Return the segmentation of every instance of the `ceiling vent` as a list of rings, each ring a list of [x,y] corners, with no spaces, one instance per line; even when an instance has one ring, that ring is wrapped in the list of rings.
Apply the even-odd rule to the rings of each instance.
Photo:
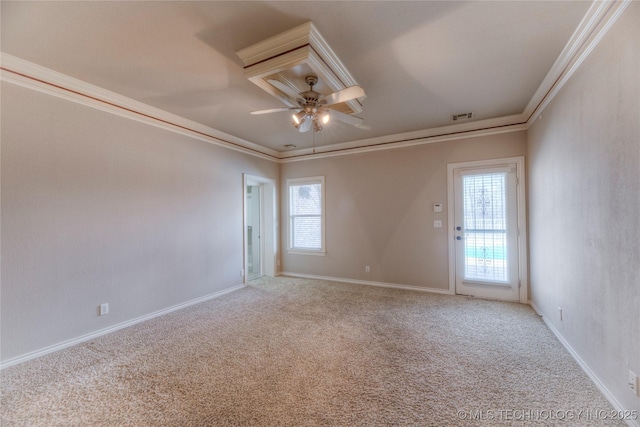
[[[470,113],[465,113],[453,115],[450,116],[452,121],[456,122],[456,121],[472,119],[474,116],[474,112],[468,112]]]

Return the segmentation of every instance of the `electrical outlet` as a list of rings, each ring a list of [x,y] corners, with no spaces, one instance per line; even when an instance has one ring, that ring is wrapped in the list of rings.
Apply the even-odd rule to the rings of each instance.
[[[563,311],[561,307],[558,307],[559,319],[561,321],[563,321]]]
[[[104,303],[99,306],[99,315],[101,316],[105,315],[109,313],[109,305],[108,303]]]
[[[629,388],[637,395],[635,396],[640,396],[640,394],[638,390],[638,379],[636,374],[630,370],[629,369],[628,382]]]
[[[370,266],[365,266],[365,273],[370,273]]]

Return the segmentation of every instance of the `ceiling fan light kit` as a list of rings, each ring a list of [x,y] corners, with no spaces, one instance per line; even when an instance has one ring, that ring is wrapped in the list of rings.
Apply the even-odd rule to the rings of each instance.
[[[308,115],[304,110],[292,115],[293,120],[292,121],[293,126],[301,132],[305,132],[311,127],[310,123],[311,123],[315,132],[321,131],[323,127],[322,124],[328,124],[330,120],[330,116],[329,112],[326,112],[319,114]]]
[[[326,107],[327,101],[318,93],[313,91],[313,87],[317,82],[317,76],[313,75],[308,75],[304,79],[310,87],[309,91],[305,92],[299,94],[298,102],[300,106],[300,111],[292,115],[292,125],[301,132],[306,132],[312,127],[315,132],[321,131],[323,127],[322,125],[330,122],[330,110]],[[264,111],[253,112],[255,113],[263,113]]]
[[[327,95],[323,95],[313,90],[314,85],[319,81],[316,75],[310,74],[305,77],[305,81],[310,87],[308,91],[297,93],[290,90],[281,81],[272,79],[267,80],[275,87],[279,88],[298,103],[298,107],[288,107],[264,110],[253,111],[251,114],[257,115],[294,110],[300,110],[292,115],[292,125],[301,132],[305,132],[313,128],[315,132],[321,131],[324,124],[329,124],[332,114],[338,120],[356,126],[362,124],[362,119],[358,117],[346,114],[332,109],[332,106],[351,100],[360,96],[364,96],[364,90],[358,86],[353,86]]]
[[[304,121],[306,117],[306,113],[304,111],[300,111],[300,112],[293,114],[293,123],[295,127],[297,127]]]
[[[355,126],[360,126],[364,120],[353,115],[362,111],[362,101],[366,96],[364,91],[353,78],[311,22],[307,23],[236,52],[245,64],[245,76],[251,81],[270,94],[282,101],[287,107],[255,111],[250,113],[257,115],[289,111],[293,111],[292,124],[298,131],[305,132],[312,129],[317,133],[333,119]],[[296,81],[303,79],[309,87],[308,91],[301,92]],[[320,88],[313,90],[316,85]]]

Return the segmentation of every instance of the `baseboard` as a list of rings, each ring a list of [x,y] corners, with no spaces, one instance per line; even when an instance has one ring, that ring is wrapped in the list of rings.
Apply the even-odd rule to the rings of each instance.
[[[541,310],[537,307],[533,301],[529,300],[529,303],[534,310],[542,319],[547,326],[558,339],[583,370],[611,404],[616,411],[624,411],[625,409],[597,376],[582,359],[550,321],[545,317]],[[638,420],[634,420],[626,419],[626,424],[632,427],[640,427]]]
[[[452,295],[449,289],[443,289],[422,287],[411,285],[406,285],[372,281],[368,281],[353,279],[315,275],[304,274],[282,271],[277,275],[282,276],[295,277],[302,278],[331,281],[345,283],[350,283],[363,285],[389,288],[418,291]]]
[[[235,291],[244,288],[245,284],[241,284],[201,297],[179,304],[124,322],[69,340],[38,350],[0,362],[0,370],[58,351],[81,343],[136,324],[141,323],[166,314],[203,302],[210,300]]]

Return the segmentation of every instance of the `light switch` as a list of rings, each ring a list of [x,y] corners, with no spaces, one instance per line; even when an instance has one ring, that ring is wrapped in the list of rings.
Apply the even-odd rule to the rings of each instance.
[[[443,212],[443,204],[441,203],[435,203],[433,206],[433,210],[435,213],[439,213]]]
[[[435,227],[433,228],[442,228],[442,221],[440,220],[434,220],[433,226]]]

